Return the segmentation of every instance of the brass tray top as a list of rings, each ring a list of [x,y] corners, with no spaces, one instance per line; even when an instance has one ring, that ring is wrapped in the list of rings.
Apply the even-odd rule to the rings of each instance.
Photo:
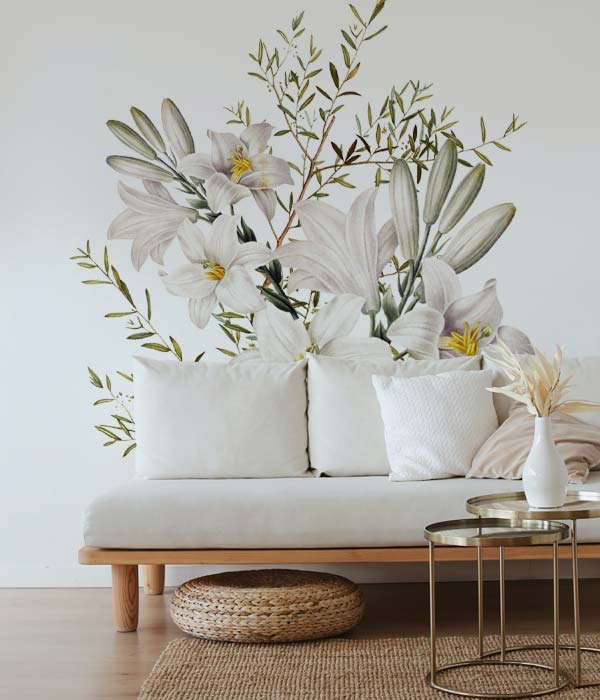
[[[466,510],[470,513],[475,515],[491,517],[524,520],[549,520],[553,519],[562,520],[588,519],[600,517],[600,492],[584,491],[568,491],[565,502],[562,506],[554,508],[531,508],[527,502],[524,492],[509,492],[483,495],[470,498],[466,501]]]
[[[522,546],[544,544],[549,544],[567,539],[570,531],[567,525],[555,522],[536,520],[508,520],[501,518],[468,518],[463,519],[443,521],[427,525],[424,531],[425,539],[434,544],[470,547]]]

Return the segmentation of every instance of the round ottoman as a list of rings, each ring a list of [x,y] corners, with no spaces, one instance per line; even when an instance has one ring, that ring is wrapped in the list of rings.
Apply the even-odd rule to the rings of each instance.
[[[173,620],[180,629],[193,636],[213,640],[241,642],[287,642],[314,639],[338,635],[353,628],[362,617],[364,606],[362,594],[356,585],[347,579],[331,574],[280,569],[270,569],[222,573],[194,579],[178,587],[172,594],[170,609]]]

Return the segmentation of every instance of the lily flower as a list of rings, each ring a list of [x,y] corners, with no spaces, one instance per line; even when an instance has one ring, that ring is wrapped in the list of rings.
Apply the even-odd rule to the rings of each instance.
[[[272,259],[272,251],[258,242],[239,243],[236,230],[239,222],[238,216],[222,215],[215,220],[206,234],[188,221],[184,222],[179,238],[182,249],[190,263],[182,266],[171,273],[160,273],[166,288],[172,294],[189,298],[189,314],[192,322],[200,328],[206,327],[212,311],[218,302],[238,313],[250,313],[258,311],[265,305],[247,268],[254,269]]]
[[[388,343],[378,338],[349,336],[361,316],[362,298],[351,294],[343,294],[334,297],[321,309],[314,316],[307,328],[301,319],[294,320],[290,314],[281,311],[269,304],[254,316],[254,328],[258,341],[258,349],[244,351],[235,361],[260,361],[281,362],[300,361],[310,354],[317,354],[346,359],[365,361],[376,359],[388,359],[392,363],[392,357]]]
[[[212,150],[210,154],[194,153],[186,156],[180,160],[179,167],[185,175],[192,176],[204,181],[207,203],[212,211],[218,212],[252,194],[259,207],[270,221],[274,217],[276,205],[276,196],[273,188],[285,184],[293,185],[289,164],[285,160],[270,155],[266,151],[273,128],[269,123],[250,124],[238,137],[231,133],[220,133],[209,130],[207,134],[212,141]]]
[[[442,356],[465,355],[478,355],[481,348],[494,342],[497,336],[510,341],[516,352],[530,352],[531,345],[524,333],[509,326],[501,326],[503,311],[496,294],[496,281],[492,279],[487,281],[480,292],[462,296],[459,278],[453,268],[441,259],[429,257],[423,261],[422,272],[426,306],[440,313],[443,318],[443,326],[440,333],[439,346]]]
[[[294,205],[307,240],[290,241],[277,249],[277,258],[283,264],[294,268],[288,280],[289,289],[313,289],[335,294],[352,293],[364,300],[363,313],[376,313],[381,305],[378,279],[381,272],[391,258],[398,243],[395,230],[390,220],[376,233],[374,203],[377,190],[372,188],[362,193],[356,198],[347,215],[335,208],[317,200],[305,200]]]
[[[138,272],[149,255],[157,264],[162,265],[165,251],[173,240],[180,232],[185,222],[191,223],[198,221],[198,214],[196,210],[176,203],[163,184],[149,180],[142,180],[146,192],[136,190],[119,181],[118,192],[127,208],[112,221],[107,234],[108,239],[132,239],[131,258],[134,267]]]

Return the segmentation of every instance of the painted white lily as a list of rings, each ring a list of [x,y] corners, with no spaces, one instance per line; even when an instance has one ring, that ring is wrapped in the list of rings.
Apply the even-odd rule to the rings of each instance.
[[[302,201],[295,205],[306,240],[291,241],[277,249],[276,256],[282,264],[293,267],[288,282],[288,289],[313,289],[335,294],[351,293],[361,297],[364,302],[363,313],[376,313],[381,305],[378,281],[379,275],[392,256],[397,245],[397,236],[390,220],[377,234],[375,227],[374,203],[377,190],[371,189],[362,193],[356,198],[347,215],[335,208],[318,200]]]
[[[429,257],[423,261],[422,276],[425,293],[426,306],[438,312],[443,317],[443,326],[440,332],[439,345],[442,356],[465,355],[473,356],[479,353],[481,348],[493,342],[498,335],[504,339],[510,341],[514,350],[520,352],[530,352],[531,346],[528,338],[520,331],[509,326],[501,326],[503,310],[497,296],[495,279],[488,280],[480,292],[462,296],[460,282],[458,276],[452,267],[441,259]]]
[[[353,360],[366,361],[374,359],[388,359],[392,363],[392,355],[388,344],[381,339],[368,337],[349,337],[359,319],[363,302],[362,298],[351,294],[343,294],[334,297],[321,309],[315,315],[307,328],[301,319],[294,320],[290,314],[279,310],[269,304],[254,316],[254,328],[258,341],[258,349],[244,351],[235,361],[261,361],[282,362],[299,361],[305,358],[307,354],[317,354]]]
[[[273,128],[269,123],[250,124],[238,137],[231,133],[220,133],[209,130],[207,134],[212,141],[212,154],[195,153],[185,156],[178,165],[184,174],[203,180],[208,204],[213,211],[218,212],[237,202],[251,194],[269,221],[274,217],[276,205],[276,196],[273,188],[285,184],[293,185],[289,164],[285,160],[270,155],[266,151]]]
[[[203,329],[208,323],[212,311],[218,302],[238,313],[253,313],[263,308],[264,302],[247,268],[254,269],[272,259],[272,252],[260,243],[252,242],[241,244],[237,236],[238,216],[221,215],[215,221],[206,234],[187,220],[179,234],[182,249],[190,263],[180,267],[171,273],[159,273],[169,293],[189,298],[189,313],[192,323]]]
[[[112,221],[108,231],[108,239],[133,239],[131,257],[134,268],[139,271],[149,255],[158,264],[162,265],[165,251],[175,237],[179,234],[185,222],[197,222],[198,214],[196,210],[176,203],[164,185],[156,181],[142,180],[146,192],[136,190],[119,181],[118,192],[127,208]]]

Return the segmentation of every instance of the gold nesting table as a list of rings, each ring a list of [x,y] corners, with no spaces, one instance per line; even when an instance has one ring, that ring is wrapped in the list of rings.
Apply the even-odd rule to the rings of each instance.
[[[524,492],[511,492],[473,497],[466,501],[466,508],[469,513],[481,517],[492,517],[510,520],[534,520],[539,522],[551,520],[559,520],[570,521],[572,575],[574,618],[574,645],[560,645],[561,649],[575,650],[575,665],[574,686],[579,687],[600,686],[600,681],[586,682],[582,681],[581,652],[600,653],[600,648],[581,646],[581,625],[579,583],[578,541],[577,524],[580,520],[600,517],[600,492],[582,491],[573,490],[568,492],[565,502],[562,506],[548,509],[531,508],[527,502]],[[529,645],[528,647],[512,647],[507,651],[516,651],[525,648],[541,648]]]
[[[569,676],[560,669],[558,543],[569,538],[568,525],[550,521],[548,517],[533,519],[520,518],[516,516],[483,517],[483,512],[480,517],[439,522],[426,526],[424,535],[429,544],[430,610],[430,669],[427,680],[432,688],[447,693],[464,697],[499,698],[516,698],[533,697],[555,692],[565,687],[569,681]],[[508,658],[506,653],[514,649],[506,647],[505,582],[504,547],[553,544],[553,666],[533,662]],[[478,624],[478,653],[476,658],[444,665],[437,666],[436,640],[435,550],[436,545],[477,548]],[[475,689],[464,690],[445,685],[440,677],[448,670],[464,667],[486,667],[491,666],[528,667],[550,672],[552,680],[548,685],[532,691],[508,693],[479,692]],[[482,550],[485,546],[499,548],[500,614],[500,648],[489,651],[484,651],[483,616],[483,559]]]

